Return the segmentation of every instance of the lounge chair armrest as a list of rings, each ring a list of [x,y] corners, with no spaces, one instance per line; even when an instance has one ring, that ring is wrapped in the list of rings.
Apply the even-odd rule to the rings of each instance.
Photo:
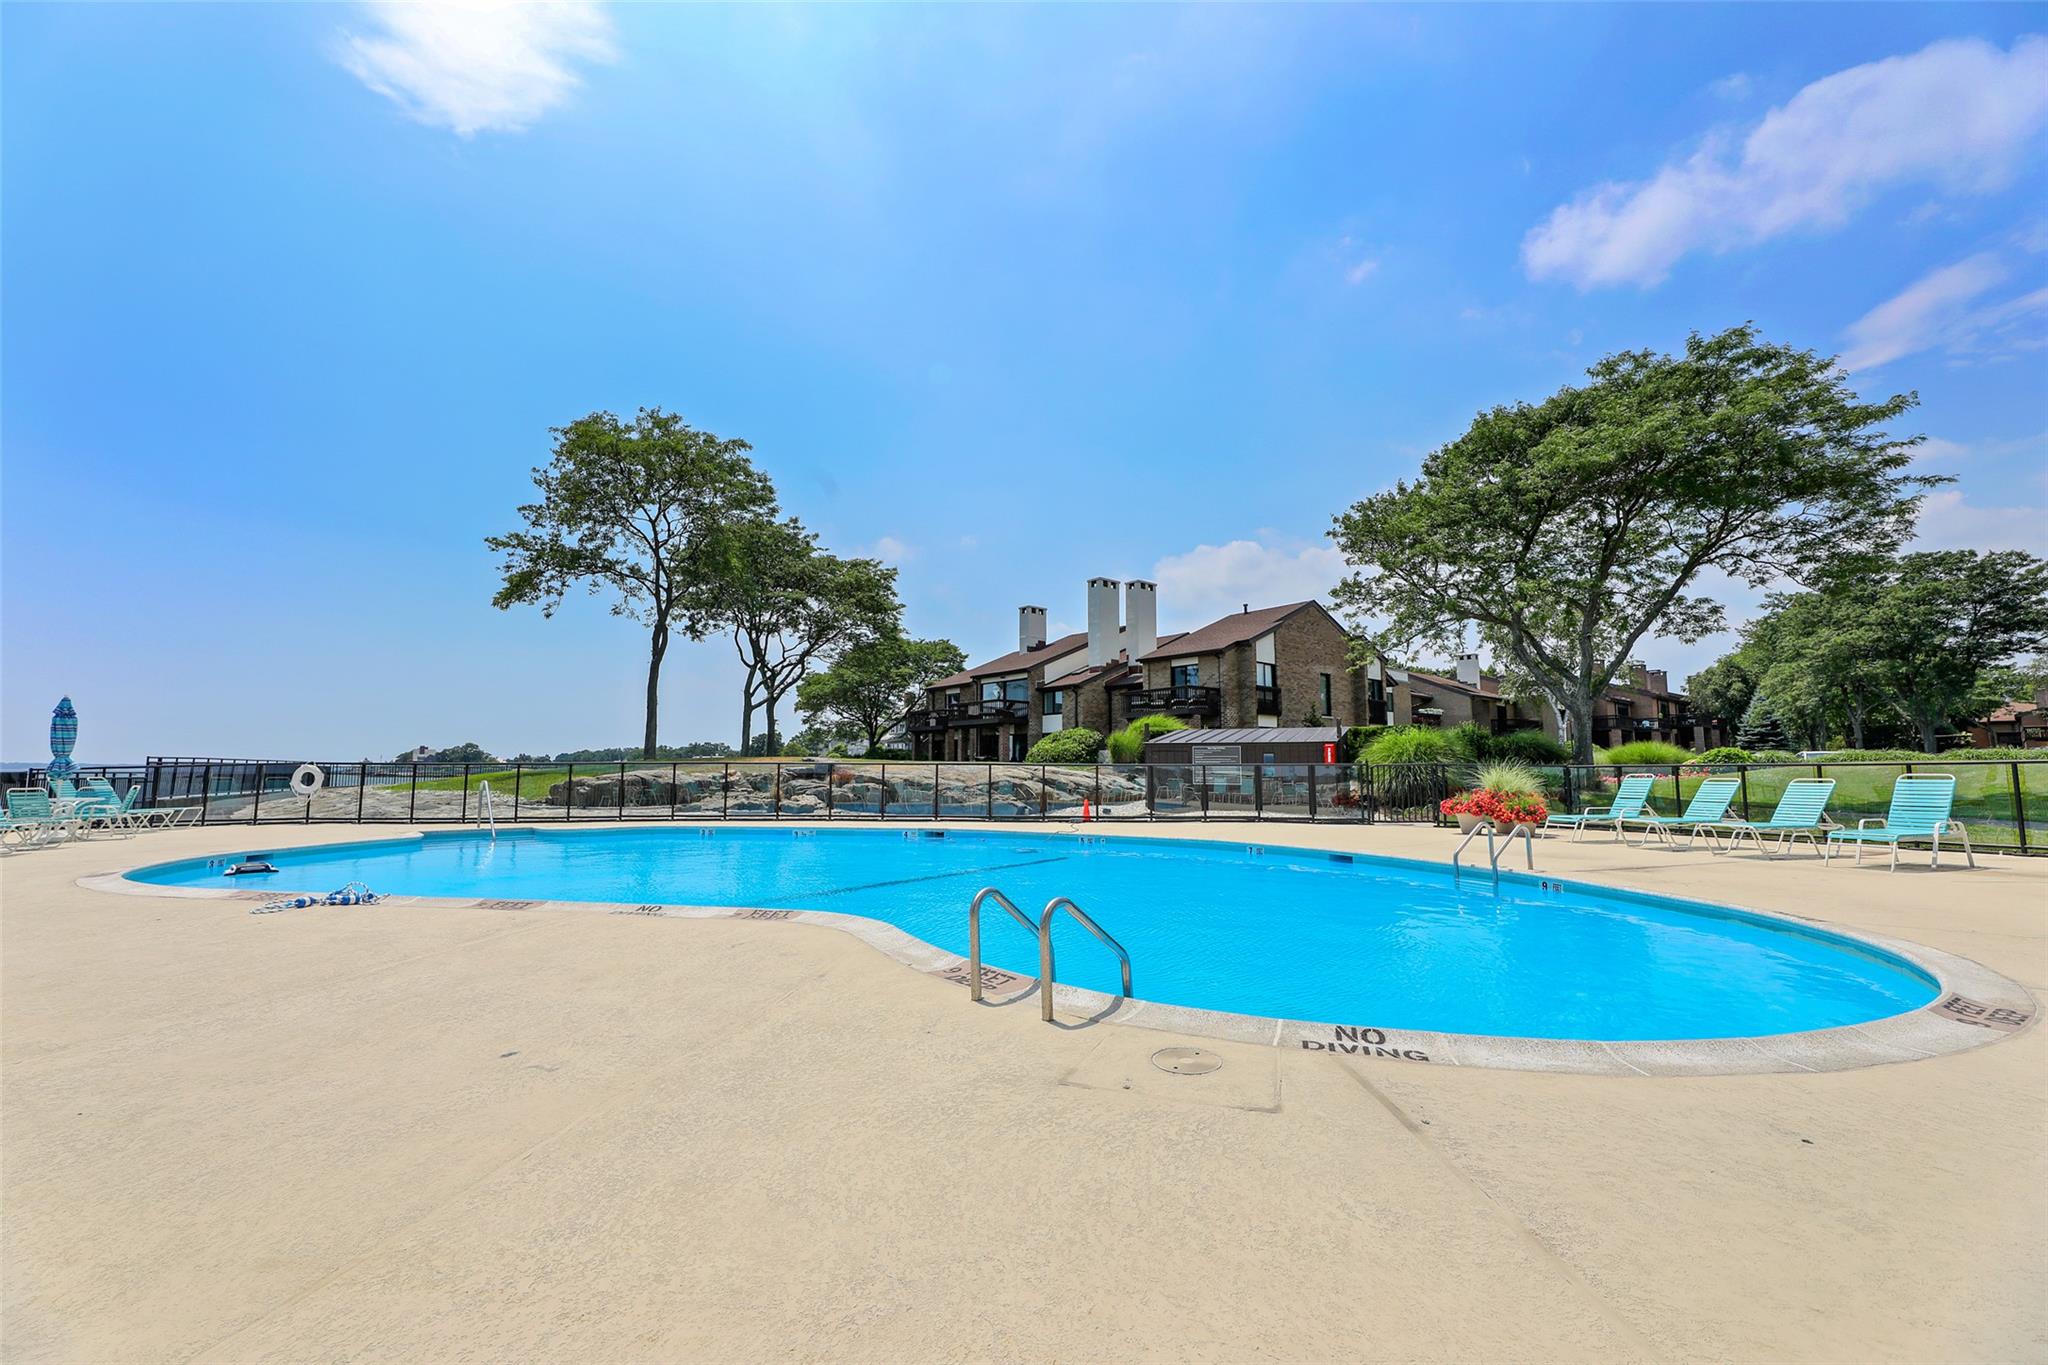
[[[1873,826],[1882,827],[1886,824],[1886,817],[1865,817],[1858,820],[1857,829],[1862,830]]]

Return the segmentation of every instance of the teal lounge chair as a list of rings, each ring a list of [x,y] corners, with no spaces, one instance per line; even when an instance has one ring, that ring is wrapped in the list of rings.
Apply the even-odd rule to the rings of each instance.
[[[1768,821],[1756,823],[1745,820],[1724,820],[1703,828],[1717,846],[1715,851],[1733,852],[1743,834],[1749,834],[1767,859],[1773,854],[1764,841],[1765,834],[1776,834],[1776,850],[1784,853],[1799,837],[1804,837],[1820,853],[1819,835],[1840,827],[1826,815],[1825,809],[1837,782],[1828,778],[1803,778],[1789,781]],[[1718,847],[1720,835],[1727,835],[1726,849]]]
[[[102,778],[87,783],[75,812],[88,829],[107,828],[130,838],[137,829],[146,827],[150,811],[135,808],[142,789],[132,785],[125,797],[116,796],[110,784]]]
[[[27,826],[38,834],[36,842],[46,842],[76,833],[79,826],[75,816],[57,814],[54,810],[48,793],[39,788],[9,789],[5,794],[6,810],[10,823]]]
[[[1555,826],[1573,829],[1575,842],[1587,827],[1602,824],[1612,825],[1617,839],[1621,838],[1621,824],[1623,820],[1640,819],[1656,778],[1654,774],[1635,773],[1625,776],[1618,785],[1613,801],[1606,808],[1590,809],[1573,814],[1551,814],[1544,823],[1545,831]]]
[[[1660,835],[1673,849],[1677,846],[1672,830],[1684,830],[1688,835],[1688,844],[1700,830],[1723,820],[1741,785],[1738,777],[1711,777],[1702,781],[1680,815],[1666,818],[1653,811],[1624,820],[1628,824],[1638,824],[1644,827],[1642,843],[1646,844],[1652,834]]]
[[[1835,845],[1855,843],[1859,865],[1865,844],[1883,844],[1891,846],[1890,870],[1897,870],[1899,843],[1907,839],[1928,839],[1932,845],[1932,867],[1939,868],[1940,837],[1946,832],[1960,835],[1969,867],[1976,866],[1965,826],[1950,818],[1954,799],[1955,777],[1947,774],[1905,774],[1895,780],[1887,817],[1864,817],[1855,830],[1835,829],[1827,835],[1825,860],[1830,862]]]

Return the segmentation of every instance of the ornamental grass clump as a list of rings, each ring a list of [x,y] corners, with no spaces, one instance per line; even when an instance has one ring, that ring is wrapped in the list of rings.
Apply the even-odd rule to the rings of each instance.
[[[1541,777],[1533,768],[1519,762],[1504,761],[1483,764],[1473,772],[1473,790],[1441,801],[1440,810],[1448,816],[1464,815],[1491,821],[1501,829],[1517,823],[1540,824],[1548,818]]]

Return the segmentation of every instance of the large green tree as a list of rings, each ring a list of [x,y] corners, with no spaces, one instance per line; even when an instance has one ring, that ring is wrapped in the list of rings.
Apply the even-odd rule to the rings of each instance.
[[[1895,562],[1872,597],[1873,618],[1870,635],[1876,651],[1871,659],[1891,699],[1926,752],[1938,752],[1940,735],[1995,705],[2011,679],[2006,670],[2023,655],[2048,645],[2048,561],[2021,551],[1957,551],[1910,553]]]
[[[601,411],[555,429],[552,461],[532,472],[541,499],[518,509],[527,529],[486,538],[486,545],[504,555],[502,584],[493,605],[536,604],[550,618],[572,584],[615,594],[611,611],[647,625],[650,637],[642,757],[656,754],[659,675],[685,589],[707,563],[702,551],[708,535],[732,519],[773,515],[776,500],[771,482],[747,459],[747,442],[719,438],[657,408],[643,408],[630,423]]]
[[[1642,351],[1612,355],[1589,369],[1589,382],[1536,402],[1482,412],[1464,435],[1426,456],[1419,478],[1359,502],[1337,517],[1332,535],[1355,570],[1340,587],[1340,600],[1387,622],[1385,638],[1454,648],[1472,626],[1498,659],[1531,681],[1570,717],[1578,759],[1590,761],[1593,704],[1651,629],[1688,642],[1723,627],[1723,608],[1699,589],[1710,570],[1756,585],[1810,576],[1846,553],[1888,552],[1908,533],[1920,491],[1936,480],[1906,472],[1916,438],[1895,438],[1883,426],[1916,405],[1913,394],[1860,402],[1830,358],[1767,342],[1744,325],[1713,336],[1692,335],[1678,357]]]
[[[917,640],[891,635],[846,650],[827,668],[803,678],[796,690],[796,706],[808,723],[836,740],[864,739],[870,751],[880,747],[881,736],[918,701],[925,685],[966,668],[964,652],[947,640]]]
[[[873,559],[837,557],[820,549],[816,537],[795,518],[748,517],[723,524],[705,538],[692,584],[682,597],[679,608],[694,630],[729,629],[745,671],[741,747],[744,753],[752,741],[754,710],[763,709],[766,734],[775,736],[778,705],[816,664],[828,663],[844,651],[900,631],[901,608],[895,589],[896,571]]]

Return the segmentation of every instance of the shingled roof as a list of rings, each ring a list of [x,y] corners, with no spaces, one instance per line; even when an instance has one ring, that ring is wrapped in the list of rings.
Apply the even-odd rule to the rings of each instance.
[[[1256,639],[1301,610],[1321,607],[1312,600],[1232,614],[1173,639],[1141,657],[1140,662],[1161,661],[1176,657],[1216,652],[1233,645]]]
[[[1013,652],[926,685],[927,688],[943,688],[964,685],[979,677],[1027,670],[1042,660],[1050,660],[1084,647],[1087,642],[1086,631],[1069,633],[1038,648]]]

